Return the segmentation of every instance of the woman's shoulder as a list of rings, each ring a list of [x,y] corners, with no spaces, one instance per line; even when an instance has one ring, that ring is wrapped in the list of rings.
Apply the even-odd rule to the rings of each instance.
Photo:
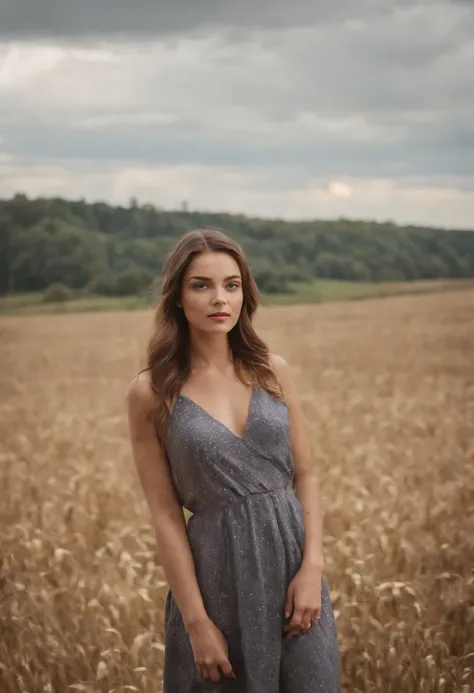
[[[285,377],[285,376],[289,371],[289,366],[286,360],[282,356],[273,353],[269,353],[269,361],[271,366],[277,375]]]
[[[285,399],[290,400],[295,395],[295,386],[290,365],[283,357],[277,354],[270,353],[269,358],[270,364],[280,383]]]
[[[144,409],[149,410],[153,408],[154,404],[154,396],[151,379],[151,374],[149,370],[142,371],[128,384],[126,392],[126,398],[129,405],[137,409]]]
[[[271,365],[278,368],[284,367],[288,365],[286,360],[281,356],[277,354],[273,353],[269,353],[269,357]]]

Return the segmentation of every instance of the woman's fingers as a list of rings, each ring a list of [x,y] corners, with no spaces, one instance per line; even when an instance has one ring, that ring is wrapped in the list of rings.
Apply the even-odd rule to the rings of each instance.
[[[307,632],[319,619],[319,611],[315,611],[310,609],[302,610],[296,609],[289,624],[285,625],[283,629],[287,636],[288,640],[295,635],[298,635]]]
[[[198,670],[201,672],[200,675],[202,679],[209,679],[210,677],[210,675],[208,667],[205,665],[203,664],[198,667]]]
[[[287,638],[290,639],[294,635],[300,632],[302,618],[304,614],[304,610],[296,608],[293,613],[290,623],[284,626],[283,630],[287,633]]]
[[[209,676],[212,682],[219,682],[220,680],[220,672],[218,667],[217,664],[214,664],[209,667]]]
[[[236,677],[229,660],[222,660],[219,666],[217,664],[203,665],[196,665],[197,674],[200,678],[216,682],[220,681],[221,677],[220,669],[226,677],[235,679]]]
[[[312,624],[312,618],[314,613],[311,609],[306,609],[301,619],[300,628],[303,632],[309,630]]]
[[[302,618],[304,613],[304,610],[296,608],[293,613],[291,620],[288,624],[283,627],[286,632],[294,629],[298,629],[301,623]]]
[[[233,671],[232,665],[228,659],[225,659],[220,662],[220,667],[224,675],[231,678],[236,678],[235,674]]]

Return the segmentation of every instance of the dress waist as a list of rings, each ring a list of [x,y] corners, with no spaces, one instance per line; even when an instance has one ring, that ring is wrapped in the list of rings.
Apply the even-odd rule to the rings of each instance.
[[[199,517],[209,514],[210,512],[223,511],[230,508],[234,508],[238,505],[254,499],[258,497],[276,495],[293,494],[293,488],[291,483],[281,486],[247,493],[241,496],[230,497],[214,503],[208,503],[197,509],[193,512],[193,516]]]

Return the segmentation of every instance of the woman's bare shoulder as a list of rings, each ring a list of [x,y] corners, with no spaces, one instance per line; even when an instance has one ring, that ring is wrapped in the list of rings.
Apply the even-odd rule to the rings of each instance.
[[[289,366],[286,360],[281,356],[277,354],[269,353],[269,358],[270,364],[276,373],[280,376],[285,377],[289,370]]]
[[[287,400],[292,400],[296,394],[295,385],[292,374],[291,368],[287,361],[282,356],[275,354],[269,354],[270,364],[278,378],[283,391],[284,395]]]
[[[152,388],[151,377],[150,371],[146,370],[139,373],[128,385],[126,393],[126,398],[129,405],[135,408],[148,410],[152,408],[154,404],[154,396]]]

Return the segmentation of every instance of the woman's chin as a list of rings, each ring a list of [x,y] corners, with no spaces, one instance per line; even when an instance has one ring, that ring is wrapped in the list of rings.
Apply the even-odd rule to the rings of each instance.
[[[197,325],[195,324],[191,327],[200,332],[208,333],[209,334],[216,333],[221,334],[219,333],[226,334],[235,326],[228,321],[222,323],[210,321],[206,323]]]

